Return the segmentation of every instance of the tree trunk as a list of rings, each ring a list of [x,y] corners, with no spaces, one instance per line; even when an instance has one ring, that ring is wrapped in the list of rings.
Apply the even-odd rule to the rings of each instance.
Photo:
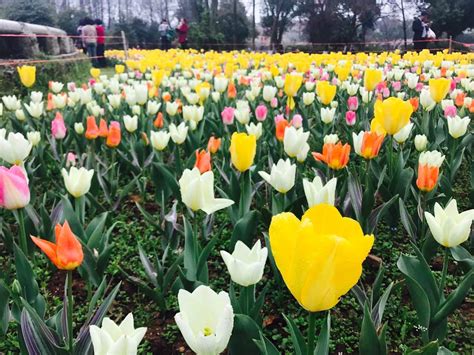
[[[406,22],[406,18],[404,8],[404,0],[400,0],[401,2],[401,9],[403,26],[404,44],[405,52],[407,49],[407,33]]]

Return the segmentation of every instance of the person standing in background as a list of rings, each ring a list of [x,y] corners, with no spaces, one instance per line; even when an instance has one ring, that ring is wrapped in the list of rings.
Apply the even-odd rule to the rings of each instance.
[[[189,29],[186,18],[182,18],[179,23],[176,29],[178,33],[178,41],[182,50],[187,48],[187,37]]]
[[[426,11],[422,11],[420,17],[414,19],[412,26],[412,29],[414,33],[413,37],[414,49],[417,51],[421,51],[427,47],[427,37],[429,28],[428,19],[428,14]]]
[[[83,41],[82,33],[82,29],[84,26],[84,19],[81,19],[77,28],[77,36],[79,36],[76,40],[76,48],[81,49],[85,55],[86,53],[87,55],[87,49],[86,51],[85,45]]]
[[[170,27],[166,19],[163,19],[160,24],[158,29],[160,34],[161,42],[161,48],[162,50],[166,50],[170,49],[171,42],[170,41],[168,35],[170,28]]]
[[[97,48],[96,55],[98,56],[97,60],[99,68],[100,67],[105,67],[106,65],[105,52],[105,28],[102,21],[103,20],[97,19],[95,21],[97,36]]]
[[[81,35],[83,39],[83,43],[84,43],[87,50],[87,55],[92,58],[92,63],[95,67],[97,64],[96,58],[97,54],[97,33],[95,24],[92,19],[87,17],[84,20],[85,25],[82,27],[82,31]]]

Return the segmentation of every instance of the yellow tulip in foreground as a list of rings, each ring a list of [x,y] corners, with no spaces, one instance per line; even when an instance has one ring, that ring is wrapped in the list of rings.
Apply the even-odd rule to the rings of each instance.
[[[90,71],[91,76],[96,79],[100,76],[101,72],[101,70],[97,68],[91,68]]]
[[[440,78],[436,79],[430,79],[429,82],[429,87],[431,98],[437,103],[439,103],[445,98],[449,91],[451,82],[449,79],[443,78]]]
[[[321,204],[308,209],[300,221],[293,213],[283,213],[273,216],[269,231],[271,248],[276,264],[282,275],[287,287],[303,308],[311,312],[328,310],[338,303],[340,297],[348,292],[358,281],[362,272],[362,264],[372,247],[374,240],[374,235],[364,235],[358,222],[349,218],[342,217],[336,208],[327,204]]]
[[[371,91],[375,89],[378,83],[379,84],[382,80],[382,72],[381,70],[373,69],[369,69],[371,68],[365,70],[364,77],[364,86],[366,90]]]
[[[233,133],[231,140],[230,150],[231,156],[231,161],[235,168],[241,172],[248,170],[252,164],[253,164],[256,152],[256,137],[253,135],[249,135],[245,133]]]
[[[287,105],[291,110],[294,108],[295,104],[293,97],[296,96],[302,84],[303,79],[302,75],[296,74],[287,74],[285,77],[284,85],[284,89],[285,93],[288,97],[288,100]]]
[[[17,67],[17,68],[20,78],[21,83],[26,87],[30,87],[34,85],[36,78],[36,68],[37,67],[33,66],[23,65],[25,66]]]
[[[316,90],[318,96],[320,100],[324,105],[328,105],[331,103],[335,96],[337,87],[335,85],[331,85],[329,82],[325,81],[319,81],[317,85]]]
[[[374,121],[371,125],[379,128],[377,131],[381,132],[382,128],[387,134],[391,135],[395,134],[409,123],[413,108],[410,102],[394,97],[390,97],[383,101],[377,101],[374,106],[375,116]]]

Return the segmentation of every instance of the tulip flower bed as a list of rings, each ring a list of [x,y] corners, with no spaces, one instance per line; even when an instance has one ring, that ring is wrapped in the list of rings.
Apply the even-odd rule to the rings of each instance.
[[[112,51],[106,54],[119,62],[110,76],[91,68],[88,83],[63,83],[51,81],[48,88],[37,85],[36,67],[18,67],[18,74],[29,95],[2,97],[0,128],[0,352],[43,354],[129,354],[140,353],[255,354],[402,353],[406,354],[465,353],[472,352],[473,306],[469,297],[474,281],[471,227],[474,218],[472,164],[472,116],[474,112],[474,54],[448,53],[315,54],[295,53],[280,55],[245,52],[145,51],[131,50],[126,61],[122,52]]]

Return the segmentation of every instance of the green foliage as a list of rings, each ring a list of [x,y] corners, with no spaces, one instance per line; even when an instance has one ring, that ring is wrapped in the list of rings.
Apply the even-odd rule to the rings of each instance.
[[[121,36],[121,30],[125,32],[130,47],[136,47],[144,49],[149,48],[158,48],[160,45],[160,37],[157,23],[148,23],[139,18],[134,18],[126,21],[121,21],[114,24],[109,32],[109,35],[114,36]],[[122,44],[118,47],[121,48]]]
[[[466,29],[474,27],[474,2],[471,0],[425,0],[426,5],[428,6],[429,16],[432,23],[431,28],[439,35],[445,33],[449,36],[455,37],[461,34]]]
[[[44,0],[19,0],[11,3],[7,5],[6,10],[6,17],[11,20],[51,26],[55,25],[54,11],[52,7]]]
[[[87,16],[87,14],[84,10],[80,9],[74,9],[70,8],[65,10],[58,13],[56,25],[70,35],[77,35],[77,29],[79,20]]]

